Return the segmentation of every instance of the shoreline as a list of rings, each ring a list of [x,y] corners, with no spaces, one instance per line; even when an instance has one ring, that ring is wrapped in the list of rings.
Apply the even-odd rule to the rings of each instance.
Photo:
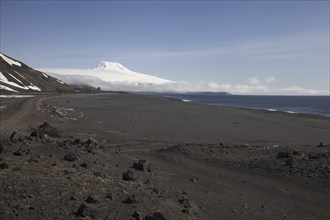
[[[326,114],[315,113],[305,112],[296,112],[288,110],[288,111],[272,108],[261,108],[263,107],[257,108],[253,107],[241,106],[225,104],[217,103],[208,103],[194,100],[181,98],[172,96],[166,96],[167,93],[164,93],[165,95],[158,94],[154,96],[162,97],[171,98],[179,100],[183,102],[189,103],[193,103],[206,105],[210,105],[228,107],[251,110],[261,110],[271,112],[278,112],[290,114],[308,116],[315,116],[327,118],[330,118],[330,113]],[[273,97],[305,97],[303,96],[290,96],[284,95],[280,96],[274,95],[264,95],[261,97],[268,97],[266,96]],[[245,96],[252,97],[250,96],[260,97],[260,95],[231,95],[234,96]],[[321,96],[307,96],[310,97],[329,97],[330,99],[330,96],[327,96],[323,95]],[[151,95],[152,97],[152,94],[145,94],[147,95]]]

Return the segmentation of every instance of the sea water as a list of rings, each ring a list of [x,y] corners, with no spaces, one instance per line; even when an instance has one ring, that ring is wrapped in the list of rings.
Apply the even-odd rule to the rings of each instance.
[[[244,95],[228,95],[213,93],[192,93],[194,94],[186,93],[181,94],[167,93],[158,93],[157,95],[179,99],[186,102],[192,102],[206,104],[226,106],[253,109],[259,109],[271,111],[280,111],[295,114],[309,114],[322,116],[326,117],[330,117],[330,96],[266,96]]]

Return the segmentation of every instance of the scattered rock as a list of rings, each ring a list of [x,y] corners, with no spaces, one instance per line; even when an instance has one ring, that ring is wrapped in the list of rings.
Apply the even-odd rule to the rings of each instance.
[[[111,200],[115,199],[114,198],[112,194],[113,193],[107,193],[106,197],[104,198],[107,198]]]
[[[24,137],[20,134],[17,132],[13,132],[10,137],[10,141],[14,143],[22,142],[24,139]]]
[[[134,179],[134,173],[132,171],[128,171],[122,174],[122,179],[126,181],[133,181]]]
[[[309,152],[308,157],[310,160],[316,159],[319,159],[320,158],[319,155],[311,153],[310,154]]]
[[[289,158],[293,155],[288,151],[284,151],[282,152],[278,152],[277,155],[277,159]]]
[[[185,196],[181,196],[183,197],[179,198],[178,202],[184,206],[186,208],[190,208],[191,206],[189,201]]]
[[[0,154],[4,153],[5,151],[4,147],[3,146],[1,142],[0,145]]]
[[[144,216],[146,217],[143,219],[148,220],[166,220],[166,219],[163,215],[163,214],[159,212],[155,212],[151,215]]]
[[[72,196],[71,195],[70,200],[72,200],[76,201],[78,199],[76,197]]]
[[[37,131],[41,134],[45,134],[51,137],[53,137],[57,138],[61,137],[60,133],[55,127],[51,126],[48,122],[44,122],[43,124],[38,127]]]
[[[8,164],[6,162],[2,161],[0,163],[0,169],[4,169],[8,168]]]
[[[81,167],[87,168],[88,167],[87,163],[83,162],[85,163],[80,164]]]
[[[285,165],[291,167],[295,164],[295,160],[292,158],[290,158],[285,161]]]
[[[85,217],[98,218],[99,212],[97,208],[92,204],[88,204],[84,203],[80,205],[76,213],[76,217]]]
[[[132,204],[137,202],[136,198],[134,197],[136,196],[128,196],[123,202],[123,203],[128,204]]]
[[[131,215],[134,219],[139,220],[141,220],[142,214],[140,212],[136,211]]]
[[[38,133],[36,131],[32,131],[30,135],[31,138],[37,138],[38,137]]]
[[[297,151],[293,151],[293,155],[296,156],[301,156],[302,154],[301,153]]]
[[[320,148],[318,147],[326,147],[325,143],[324,142],[320,142],[320,144],[316,147]]]
[[[80,139],[74,139],[72,142],[72,144],[77,145],[81,144],[81,143]]]
[[[146,171],[151,172],[151,164],[146,160],[139,160],[139,161],[134,163],[133,166],[133,167],[135,170]]]
[[[86,142],[87,145],[91,146],[95,146],[99,143],[98,142],[94,137],[90,137],[92,138],[89,138]]]
[[[92,174],[94,174],[94,176],[99,177],[103,176],[102,175],[100,172],[96,171]]]
[[[86,202],[89,204],[96,203],[98,203],[97,199],[95,198],[97,197],[90,196],[89,195],[85,201]]]
[[[189,213],[189,209],[185,208],[184,209],[183,208],[181,212],[189,214],[187,213]]]
[[[18,149],[12,153],[17,156],[22,156],[23,153],[21,149]]]
[[[76,155],[73,153],[71,152],[69,153],[64,156],[64,160],[69,161],[74,161],[78,159]]]

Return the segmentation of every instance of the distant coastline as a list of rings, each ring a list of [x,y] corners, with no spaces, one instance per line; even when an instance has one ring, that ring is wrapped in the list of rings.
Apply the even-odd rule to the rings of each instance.
[[[265,96],[257,95],[233,95],[229,93],[223,92],[212,93],[212,92],[194,92],[190,93],[144,93],[144,94],[160,96],[171,98],[175,98],[184,102],[192,102],[196,103],[214,105],[248,109],[252,109],[269,111],[276,112],[283,112],[291,114],[302,114],[315,115],[325,117],[330,117],[330,110],[329,108],[330,96],[286,96],[264,95]]]

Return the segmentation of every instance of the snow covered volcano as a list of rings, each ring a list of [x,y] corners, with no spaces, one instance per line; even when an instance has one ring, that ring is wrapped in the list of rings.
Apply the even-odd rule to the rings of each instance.
[[[102,61],[97,65],[89,69],[66,69],[62,68],[50,69],[41,69],[48,74],[59,79],[68,84],[81,85],[89,85],[95,87],[99,87],[103,90],[118,90],[139,91],[148,90],[148,87],[173,83],[175,82],[169,80],[154,76],[136,72],[128,69],[119,63],[106,61]]]

